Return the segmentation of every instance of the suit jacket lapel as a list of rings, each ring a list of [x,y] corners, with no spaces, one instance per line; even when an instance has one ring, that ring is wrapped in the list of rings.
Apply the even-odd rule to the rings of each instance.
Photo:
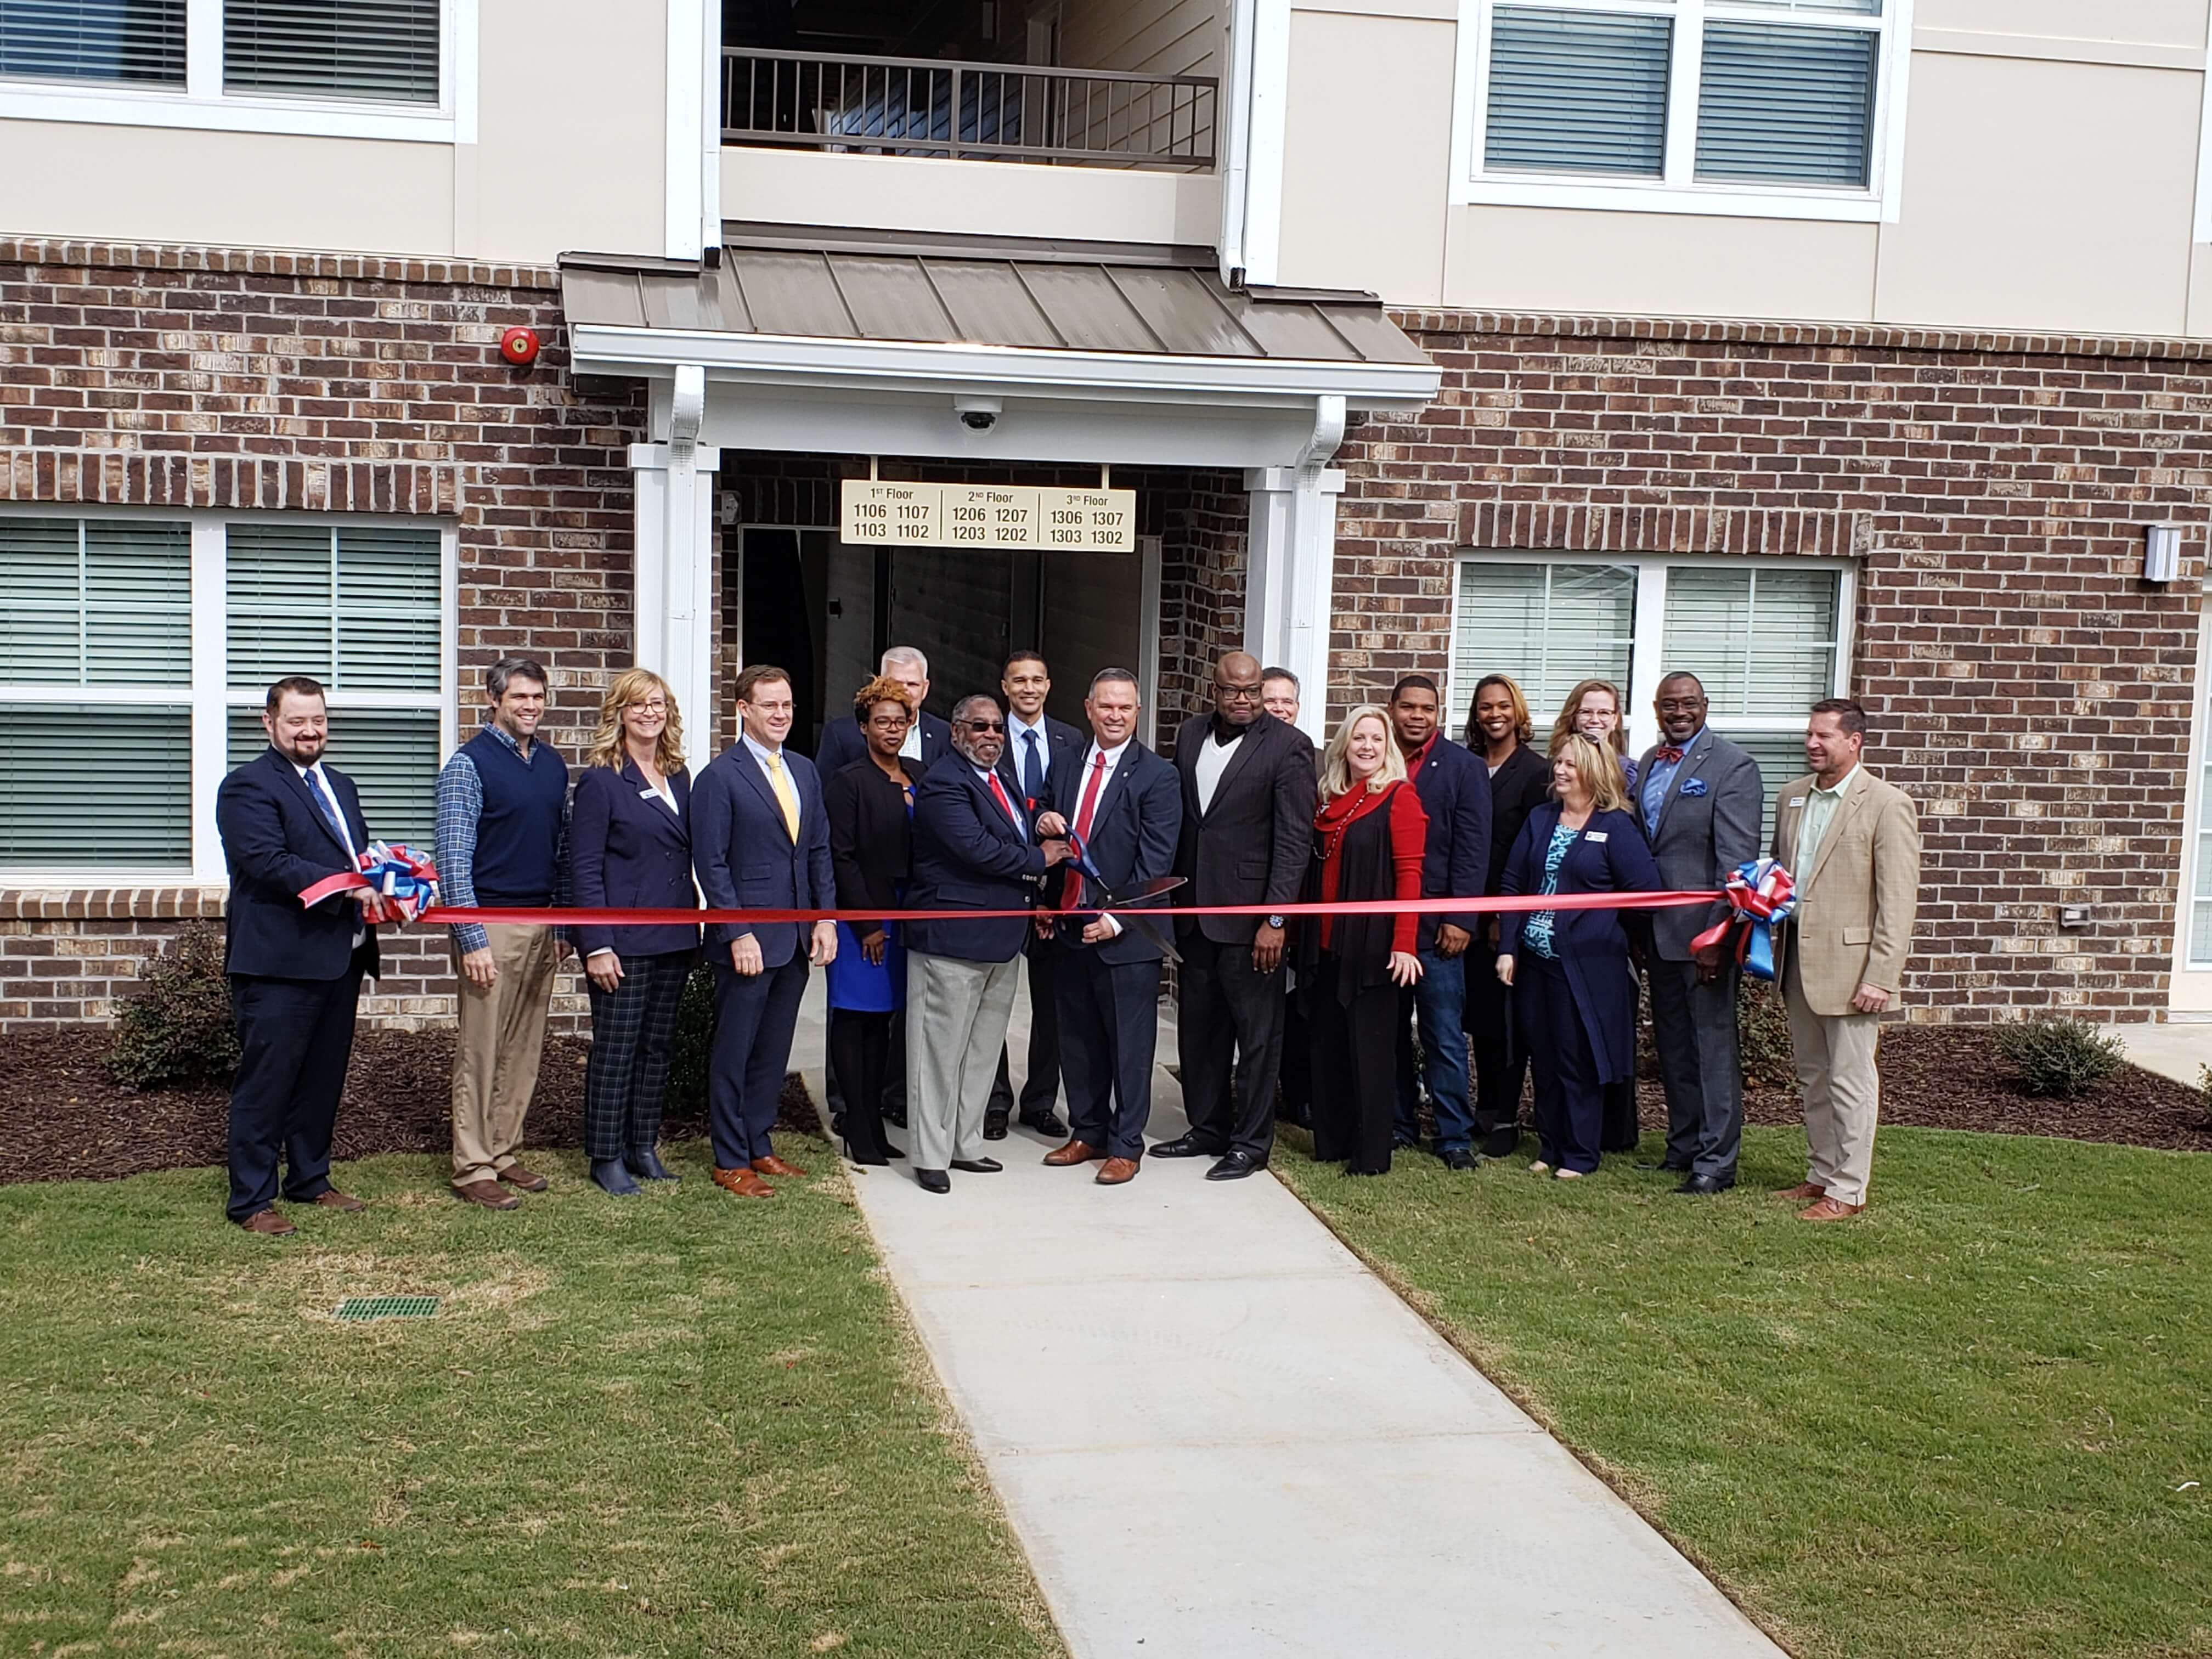
[[[1663,828],[1670,806],[1681,792],[1682,784],[1696,775],[1712,749],[1713,737],[1709,726],[1701,732],[1670,777],[1660,802],[1658,817],[1652,826],[1651,834],[1655,842]]]
[[[1255,720],[1236,743],[1230,758],[1218,778],[1212,798],[1201,817],[1209,817],[1212,807],[1219,803],[1235,779],[1249,766],[1260,737],[1260,723]],[[1214,741],[1214,732],[1209,723],[1203,740],[1207,743]]]
[[[1862,809],[1868,793],[1863,780],[1849,790],[1831,816],[1822,835],[1813,866],[1797,884],[1800,892],[1809,890],[1827,862],[1852,817]]]
[[[318,829],[330,843],[343,854],[350,857],[343,841],[331,823],[321,805],[318,802],[313,787],[293,763],[271,746],[267,751],[274,765],[298,797],[304,800]],[[331,795],[335,801],[337,793],[333,785]],[[344,808],[341,801],[337,809],[343,814]]]
[[[763,764],[750,746],[740,740],[738,769],[751,784],[780,824],[783,820],[782,805]],[[802,825],[804,817],[804,801],[801,805]],[[793,786],[795,793],[798,787],[794,777]],[[787,776],[791,777],[787,760]]]

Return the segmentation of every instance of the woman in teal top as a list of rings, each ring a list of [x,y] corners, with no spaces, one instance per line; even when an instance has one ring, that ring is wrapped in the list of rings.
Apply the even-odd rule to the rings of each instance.
[[[1604,908],[1510,914],[1503,918],[1497,974],[1515,993],[1516,1036],[1531,1060],[1540,1152],[1531,1171],[1574,1179],[1598,1167],[1605,1085],[1632,1081],[1636,1000],[1623,911]],[[1508,859],[1500,890],[1508,895],[1657,890],[1658,873],[1627,803],[1622,771],[1613,755],[1578,733],[1563,741],[1553,763],[1553,799],[1531,811]]]

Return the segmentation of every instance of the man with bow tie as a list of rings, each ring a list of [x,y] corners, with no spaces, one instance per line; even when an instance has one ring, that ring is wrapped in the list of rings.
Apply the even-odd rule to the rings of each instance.
[[[1740,968],[1719,951],[1695,960],[1690,941],[1729,913],[1717,902],[1709,909],[1683,907],[1650,913],[1647,954],[1654,1030],[1668,1109],[1667,1150],[1658,1169],[1682,1174],[1679,1193],[1712,1195],[1734,1186],[1743,1118],[1742,1088],[1736,1006]],[[1709,729],[1705,691],[1695,674],[1677,672],[1662,678],[1654,703],[1663,740],[1645,753],[1638,765],[1635,806],[1665,889],[1715,891],[1738,865],[1758,856],[1764,797],[1759,769],[1750,754]]]

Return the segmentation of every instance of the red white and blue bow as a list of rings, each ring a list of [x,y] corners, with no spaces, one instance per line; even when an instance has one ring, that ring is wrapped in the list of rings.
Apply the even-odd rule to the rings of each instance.
[[[368,921],[413,922],[422,911],[437,905],[439,877],[431,859],[404,845],[376,842],[358,855],[358,872],[333,874],[311,885],[299,896],[301,904],[310,907],[337,893],[368,890],[378,895],[377,902],[366,912]]]
[[[1796,902],[1792,876],[1782,865],[1769,857],[1741,863],[1728,878],[1723,894],[1730,907],[1731,915],[1692,940],[1692,951],[1728,947],[1732,932],[1735,935],[1735,954],[1745,970],[1754,977],[1771,981],[1777,977],[1774,927],[1794,914]]]

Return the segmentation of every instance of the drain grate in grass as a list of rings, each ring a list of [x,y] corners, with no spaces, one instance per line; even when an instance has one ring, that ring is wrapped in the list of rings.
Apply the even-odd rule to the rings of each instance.
[[[347,1297],[340,1304],[335,1316],[342,1322],[364,1322],[391,1318],[425,1318],[434,1315],[441,1298],[431,1296],[380,1296]]]

